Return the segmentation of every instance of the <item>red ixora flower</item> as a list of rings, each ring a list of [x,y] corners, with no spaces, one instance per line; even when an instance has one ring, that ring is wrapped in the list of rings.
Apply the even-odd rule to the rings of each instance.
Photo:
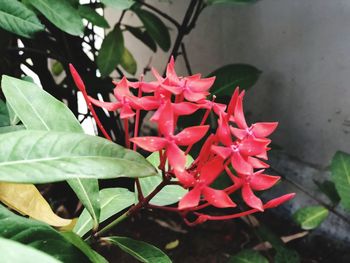
[[[245,118],[243,108],[243,100],[245,92],[236,88],[227,107],[223,104],[215,102],[215,96],[208,98],[210,88],[215,81],[215,77],[207,78],[201,78],[200,73],[191,76],[179,77],[175,71],[174,58],[170,59],[164,78],[153,68],[154,81],[145,82],[142,76],[140,81],[130,82],[124,77],[118,82],[114,82],[116,86],[113,91],[116,102],[104,102],[88,96],[84,83],[72,65],[70,67],[73,78],[78,88],[83,94],[89,108],[98,126],[106,138],[111,139],[95,113],[92,104],[110,111],[119,111],[119,116],[123,121],[125,140],[125,145],[136,150],[137,146],[149,152],[159,152],[160,169],[163,177],[162,186],[173,184],[178,184],[189,191],[179,201],[177,207],[161,207],[148,204],[149,199],[142,194],[142,189],[138,183],[139,202],[144,202],[143,206],[162,209],[179,213],[189,225],[195,225],[210,220],[226,220],[248,215],[278,206],[294,197],[294,193],[275,198],[265,203],[255,195],[255,191],[263,191],[272,187],[279,181],[280,177],[266,174],[264,169],[270,167],[267,163],[270,140],[268,136],[277,128],[278,122],[260,122],[248,125]],[[151,112],[150,120],[156,123],[158,136],[139,136],[140,118],[140,111]],[[203,112],[203,117],[191,126],[178,131],[177,126],[180,116],[184,118],[198,111]],[[240,190],[244,203],[249,207],[247,211],[230,212],[230,208],[237,210],[232,194]],[[204,140],[198,155],[190,165],[186,167],[186,155],[191,153],[192,146]],[[218,189],[212,185],[219,176],[228,176],[231,180],[232,184],[222,189]],[[210,215],[201,211],[208,206],[225,209],[226,214],[220,215]],[[216,127],[213,131],[206,123],[210,115],[211,123],[216,120]],[[190,223],[187,218],[190,213],[198,218]],[[137,91],[137,96],[130,91],[130,87]],[[158,192],[153,192],[148,198],[152,198]],[[157,186],[154,191],[160,191]]]

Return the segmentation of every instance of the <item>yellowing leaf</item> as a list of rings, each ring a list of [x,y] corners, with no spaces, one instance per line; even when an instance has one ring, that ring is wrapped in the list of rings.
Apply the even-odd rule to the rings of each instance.
[[[27,215],[35,219],[49,224],[53,226],[60,227],[66,226],[70,224],[72,220],[62,218],[56,215],[52,210],[50,206],[34,185],[30,184],[1,183],[0,184],[0,201],[12,209],[24,215]]]

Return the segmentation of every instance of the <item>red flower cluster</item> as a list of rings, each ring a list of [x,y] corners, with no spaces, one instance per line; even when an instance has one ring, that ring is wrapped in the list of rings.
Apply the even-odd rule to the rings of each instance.
[[[237,87],[228,106],[218,103],[213,100],[208,100],[209,90],[216,78],[202,78],[200,74],[187,77],[179,77],[175,71],[173,58],[167,67],[165,79],[155,69],[151,69],[156,80],[151,82],[129,82],[125,77],[119,82],[115,84],[114,95],[117,102],[103,102],[88,96],[84,85],[75,69],[71,65],[71,71],[76,84],[83,94],[93,115],[96,119],[91,103],[110,111],[119,111],[120,117],[124,121],[125,135],[125,143],[128,148],[133,142],[133,150],[137,146],[149,152],[159,152],[160,158],[160,169],[168,178],[176,178],[179,184],[190,191],[179,201],[178,207],[161,207],[149,206],[178,212],[183,215],[188,224],[197,224],[209,220],[221,220],[239,217],[277,206],[292,198],[295,194],[288,194],[270,201],[264,204],[253,192],[269,189],[277,183],[280,177],[265,174],[264,169],[270,167],[265,162],[271,140],[267,138],[276,128],[278,123],[274,122],[255,123],[248,127],[244,116],[243,107],[244,91],[240,92]],[[227,215],[215,216],[205,214],[198,211],[209,206],[220,208],[232,208],[237,206],[230,195],[240,189],[243,200],[250,209],[244,212],[240,212]],[[158,136],[148,136],[138,137],[140,110],[154,111],[150,120],[156,123],[158,128]],[[204,110],[203,117],[199,125],[186,128],[178,132],[176,128],[179,116],[192,114],[199,110]],[[186,157],[192,146],[205,137],[205,141],[198,156],[190,166],[186,168]],[[218,176],[229,176],[233,184],[225,189],[215,189],[211,186]],[[217,128],[215,133],[208,134],[209,126],[205,124],[211,110],[217,117]],[[135,119],[133,138],[129,138],[129,118]],[[198,218],[192,223],[185,218],[189,212],[193,212]],[[106,133],[98,120],[96,122],[107,138]],[[136,89],[138,96],[134,95],[129,89]],[[169,164],[166,168],[166,160]]]

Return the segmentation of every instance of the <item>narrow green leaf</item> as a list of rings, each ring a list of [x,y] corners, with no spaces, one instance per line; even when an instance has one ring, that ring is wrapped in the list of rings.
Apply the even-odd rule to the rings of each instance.
[[[9,115],[9,112],[6,103],[1,100],[0,101],[0,127],[7,126],[9,126],[11,123]]]
[[[102,179],[122,177],[141,177],[154,175],[156,171],[153,166],[146,161],[141,155],[134,151],[128,150],[103,138],[76,133],[37,131],[24,130],[0,135],[0,148],[2,152],[0,156],[0,181],[6,182],[29,183],[44,183],[60,181],[75,178],[91,178]]]
[[[168,185],[163,188],[156,196],[151,199],[150,204],[161,206],[171,205],[178,202],[188,191],[182,187],[178,185]],[[150,194],[162,181],[162,176],[161,171],[156,168],[160,165],[159,158],[159,152],[155,152],[146,158],[157,170],[159,172],[156,176],[141,178],[139,180],[143,195],[146,196]],[[188,166],[193,162],[193,158],[189,155],[187,155],[187,161],[186,166]],[[136,194],[137,197],[137,193]]]
[[[171,41],[169,31],[165,24],[157,16],[152,13],[145,10],[138,8],[136,8],[132,10],[136,13],[143,24],[145,26],[146,30],[149,34],[155,41],[163,51],[168,51],[171,45]]]
[[[108,23],[104,17],[98,14],[95,10],[90,7],[86,5],[80,5],[78,8],[79,15],[84,18],[86,19],[94,25],[97,26],[104,28],[108,28],[110,27]]]
[[[108,188],[100,190],[100,196],[101,214],[99,222],[101,223],[126,208],[130,206],[134,203],[134,194],[126,189],[122,188]],[[93,224],[92,219],[87,210],[84,210],[80,216],[75,226],[73,231],[80,236],[82,236],[92,229]]]
[[[33,36],[37,32],[44,30],[44,27],[40,22],[35,13],[19,1],[0,0],[0,27],[8,31],[21,36],[29,38]]]
[[[231,257],[230,258],[228,262],[229,263],[268,263],[268,260],[256,251],[252,250],[244,250]]]
[[[348,211],[350,211],[350,155],[346,153],[342,152],[337,152],[334,156],[332,160],[331,167],[332,179],[335,184],[336,189],[341,199],[341,203],[344,208]]]
[[[250,65],[244,64],[231,64],[222,67],[209,74],[208,77],[216,76],[216,79],[211,89],[212,94],[217,95],[227,95],[231,96],[235,88],[238,86],[242,89],[248,89],[254,85],[258,79],[261,73],[258,69]]]
[[[43,262],[48,263],[57,263],[62,262],[40,251],[29,246],[26,246],[18,242],[13,241],[8,239],[0,238],[0,246],[1,262],[4,263],[14,263],[14,262],[18,263],[22,262],[31,263]]]
[[[208,5],[221,4],[252,4],[257,2],[259,0],[206,0],[206,4]]]
[[[281,249],[277,251],[274,262],[277,263],[299,263],[300,261],[300,257],[297,251],[289,249]]]
[[[123,10],[128,9],[136,2],[133,0],[102,0],[100,1],[108,7],[110,7],[119,9]]]
[[[327,217],[329,212],[328,209],[327,209],[322,206],[311,206],[303,208],[302,208],[296,211],[293,216],[294,219],[303,229],[308,230],[314,229],[318,227]]]
[[[108,261],[103,257],[91,248],[87,243],[82,240],[79,236],[72,232],[64,232],[60,234],[68,241],[76,247],[88,257],[92,263],[108,263]]]
[[[126,237],[113,236],[113,237],[102,238],[111,243],[116,245],[125,252],[129,254],[137,259],[142,262],[147,263],[171,263],[171,261],[167,255],[159,249],[147,243],[140,241],[134,240],[130,238]]]
[[[130,26],[126,26],[126,30],[128,30],[134,37],[138,39],[147,46],[154,52],[158,51],[157,50],[157,46],[155,42],[146,30],[142,30],[139,28]]]
[[[3,76],[2,83],[3,91],[7,99],[8,106],[14,111],[15,115],[19,117],[27,129],[40,130],[46,130],[76,132],[83,133],[83,130],[76,118],[66,105],[57,100],[45,91],[41,89],[33,83],[26,81],[20,80],[7,76]],[[77,178],[68,180],[69,184],[76,194],[79,199],[92,215],[94,219],[94,227],[97,227],[99,215],[99,193],[98,181],[95,179],[83,179]]]
[[[81,263],[89,262],[86,256],[82,252],[61,236],[61,234],[46,224],[32,219],[28,219],[21,216],[16,215],[0,204],[0,237],[13,240],[42,251],[65,263],[74,263],[78,262]],[[1,252],[1,259],[4,260],[4,254]],[[26,262],[28,262],[29,258],[25,258]],[[39,260],[35,262],[47,262]],[[11,252],[18,252],[16,249]],[[10,261],[14,263],[19,261]],[[0,249],[4,246],[0,245]]]
[[[83,33],[83,29],[84,27],[80,16],[77,10],[73,8],[70,2],[66,0],[59,0],[61,1],[53,0],[28,0],[30,4],[38,10],[51,22],[60,29],[65,32],[72,35],[79,35]]]
[[[137,64],[133,56],[127,48],[124,48],[124,51],[121,59],[120,64],[127,72],[133,75],[135,75],[137,70]]]
[[[119,27],[117,27],[107,34],[102,43],[97,59],[97,64],[102,76],[105,77],[109,75],[117,66],[121,61],[123,55],[124,49],[124,40],[122,32]]]

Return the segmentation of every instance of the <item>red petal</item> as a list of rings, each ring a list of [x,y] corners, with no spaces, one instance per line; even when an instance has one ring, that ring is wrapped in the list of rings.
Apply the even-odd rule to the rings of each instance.
[[[119,102],[103,102],[99,100],[93,98],[89,96],[88,97],[90,102],[95,105],[99,107],[103,108],[109,111],[115,111],[121,107],[122,107],[122,104]]]
[[[236,87],[236,88],[233,94],[229,103],[227,113],[230,118],[234,113],[235,107],[236,107],[237,99],[239,95],[239,87]]]
[[[290,193],[277,198],[271,200],[264,205],[264,207],[265,209],[274,208],[288,201],[293,198],[294,198],[295,194],[296,193]]]
[[[233,152],[231,156],[231,163],[236,172],[240,174],[250,175],[253,171],[253,167],[246,161],[244,159],[239,152]]]
[[[230,127],[231,133],[237,138],[241,140],[246,136],[247,136],[247,134],[246,130],[236,128],[232,127]]]
[[[243,91],[239,97],[238,97],[234,113],[235,122],[238,126],[239,128],[244,129],[248,128],[247,124],[245,120],[243,109],[243,98],[244,94]]]
[[[150,152],[154,152],[162,149],[165,148],[168,142],[165,138],[162,138],[150,136],[147,136],[143,137],[135,137],[130,139],[130,141],[134,143],[143,149]]]
[[[73,65],[71,64],[69,64],[70,71],[76,86],[77,86],[77,87],[81,92],[86,93],[86,89],[83,81]]]
[[[121,81],[117,84],[116,88],[114,88],[114,94],[117,99],[118,97],[118,100],[122,100],[124,96],[125,97],[129,97],[133,96],[129,89],[128,82],[126,78],[127,77],[123,77]]]
[[[189,101],[196,102],[200,100],[204,99],[210,94],[207,92],[196,92],[189,89],[185,89],[183,93],[185,98]]]
[[[211,149],[215,154],[219,155],[222,159],[226,159],[231,155],[232,151],[230,148],[221,146],[212,145],[211,148]]]
[[[173,104],[172,105],[175,115],[179,116],[182,115],[189,115],[193,113],[199,109],[199,106],[195,104],[187,102],[183,102],[179,103]]]
[[[152,67],[151,69],[152,73],[157,80],[158,82],[162,82],[164,81],[164,77],[163,79],[162,77],[156,69]]]
[[[245,183],[242,188],[242,196],[244,201],[247,205],[260,211],[264,211],[263,204],[261,200],[257,197],[254,194],[248,183]]]
[[[280,177],[278,176],[272,176],[264,174],[258,173],[254,173],[251,177],[250,184],[251,188],[258,191],[265,190],[270,188],[277,183],[280,179]]]
[[[146,97],[142,97],[138,99],[138,103],[142,108],[143,109],[149,111],[149,110],[153,110],[158,108],[160,104],[160,101],[155,97],[148,96]]]
[[[219,116],[226,110],[226,106],[225,104],[217,103],[213,103],[213,109],[216,115],[217,114]]]
[[[175,58],[171,57],[170,61],[167,66],[166,75],[168,79],[169,79],[172,84],[178,84],[179,80],[179,79],[175,71],[175,64],[174,59]]]
[[[170,143],[167,145],[166,152],[169,163],[174,170],[177,170],[181,172],[184,171],[186,163],[186,157],[184,152],[174,143]]]
[[[196,163],[199,162],[205,162],[207,161],[209,157],[211,152],[211,148],[215,142],[216,138],[215,139],[215,135],[211,134],[209,136],[204,143],[201,149],[197,159],[196,158]],[[201,166],[201,164],[197,165],[200,166]]]
[[[251,138],[247,138],[242,141],[239,146],[239,150],[243,155],[248,156],[254,156],[262,153],[266,151],[266,148],[267,146],[270,142],[263,140],[258,139],[249,137]]]
[[[229,146],[232,145],[232,141],[231,134],[228,123],[226,119],[223,114],[221,115],[220,116],[218,122],[217,134],[219,139],[225,146]]]
[[[223,160],[220,158],[217,157],[209,161],[201,168],[200,173],[200,181],[206,185],[210,185],[220,174],[224,169],[223,164]]]
[[[176,177],[179,181],[184,187],[190,187],[194,185],[195,181],[194,177],[189,173],[185,170],[181,171],[174,170],[175,175]]]
[[[209,90],[209,89],[213,84],[215,80],[215,77],[209,77],[211,78],[207,78],[192,80],[188,79],[188,83],[187,81],[188,86],[192,91],[197,92],[204,92]]]
[[[230,199],[230,198],[225,191],[221,190],[217,190],[209,187],[205,187],[202,191],[202,193],[205,199],[206,200],[212,205],[219,208],[234,207],[238,206]]]
[[[200,199],[201,189],[200,187],[196,186],[183,197],[180,201],[178,207],[181,210],[196,207],[199,203]]]
[[[248,156],[247,160],[253,167],[254,168],[260,169],[261,168],[266,168],[270,167],[269,164],[266,163],[256,158],[249,156]]]
[[[184,146],[193,144],[203,138],[203,137],[207,132],[209,128],[209,126],[208,125],[205,125],[201,126],[197,126],[189,127],[184,129],[174,137],[177,145]]]
[[[278,124],[278,122],[264,122],[260,123],[257,123],[253,124],[253,126],[252,130],[255,136],[259,138],[263,138],[268,136],[277,128]]]
[[[182,88],[178,86],[173,85],[161,84],[161,87],[166,90],[172,93],[173,94],[177,95],[181,93],[182,92]]]
[[[162,110],[159,116],[158,123],[158,128],[161,134],[165,135],[163,136],[168,136],[173,134],[174,130],[174,116],[172,108],[170,101],[167,101],[162,109]]]
[[[125,119],[133,117],[135,114],[135,113],[128,104],[124,104],[122,108],[121,107],[120,115],[120,119]]]

